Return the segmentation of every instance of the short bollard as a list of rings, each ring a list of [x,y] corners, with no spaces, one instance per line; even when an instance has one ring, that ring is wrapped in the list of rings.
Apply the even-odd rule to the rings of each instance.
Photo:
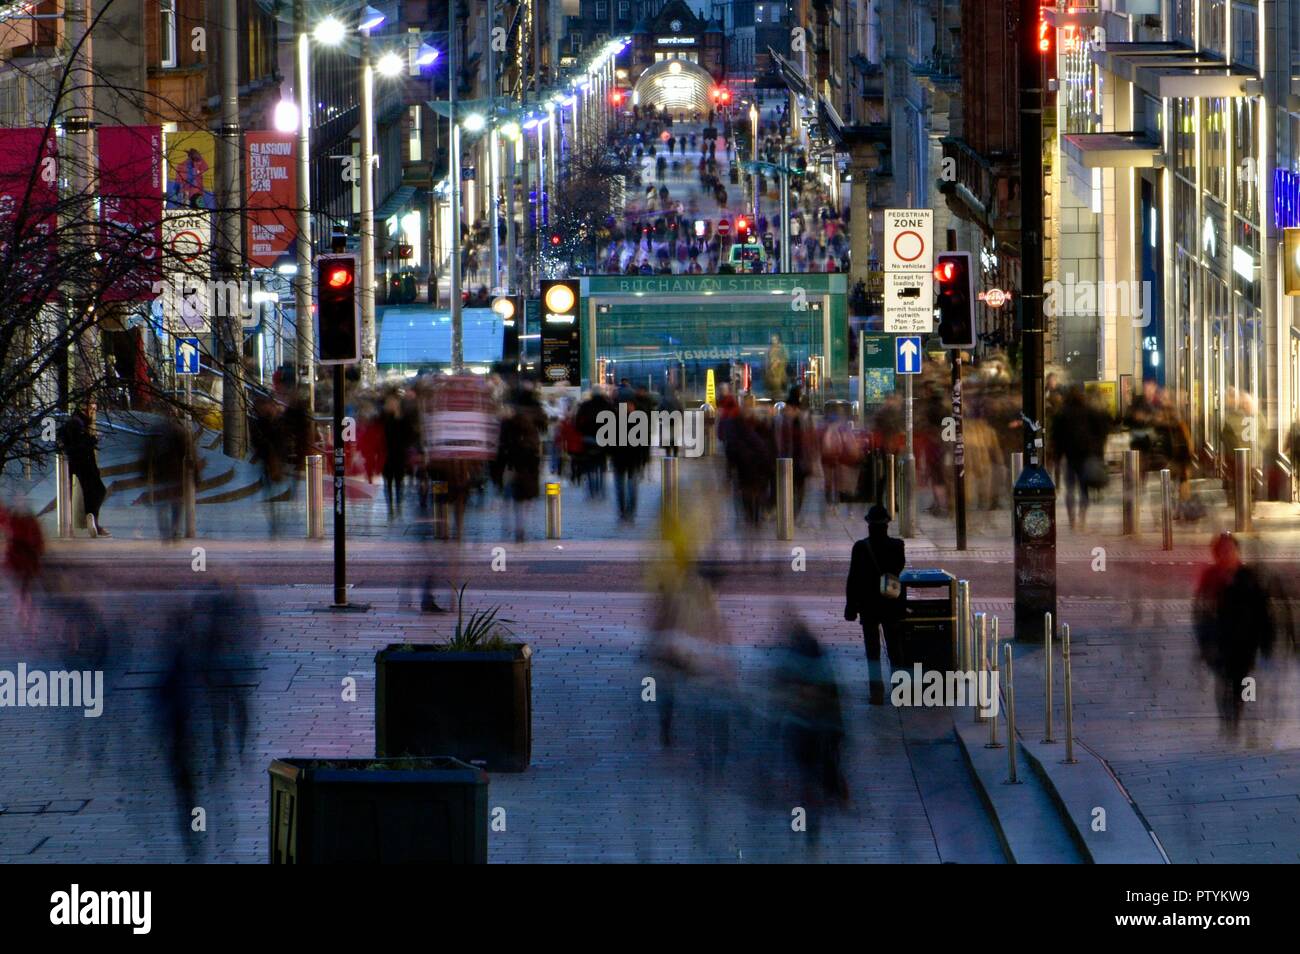
[[[1000,692],[999,633],[999,618],[994,616],[991,623],[990,642],[990,679],[994,688],[994,705],[990,720],[990,739],[985,748],[999,748],[1001,744],[998,739],[999,708],[997,696]]]
[[[794,539],[794,505],[793,458],[778,458],[776,474],[777,534],[778,540],[789,541]]]
[[[1045,735],[1042,741],[1049,744],[1054,743],[1053,732],[1053,668],[1052,661],[1053,617],[1049,611],[1044,617],[1044,650],[1045,684],[1044,696],[1045,702]]]
[[[953,659],[955,667],[962,670],[970,670],[968,654],[968,631],[970,627],[970,582],[965,580],[958,580],[958,596],[957,619],[954,635],[954,650]]]
[[[1073,747],[1074,743],[1073,732],[1072,705],[1072,682],[1070,628],[1068,624],[1061,624],[1062,639],[1065,713],[1066,751],[1065,764],[1076,764]]]
[[[1140,450],[1129,450],[1124,453],[1123,463],[1122,486],[1123,493],[1122,506],[1123,525],[1122,530],[1124,535],[1136,535],[1140,533],[1140,513],[1141,477]]]
[[[450,520],[450,506],[448,498],[448,483],[444,481],[433,481],[430,490],[433,499],[434,513],[434,528],[435,538],[441,540],[449,540],[451,535]]]
[[[192,461],[187,458],[182,461],[182,497],[184,528],[184,538],[190,539],[196,536],[196,499],[195,470]]]
[[[306,483],[307,535],[309,539],[323,539],[325,535],[323,509],[323,455],[311,455],[306,458]]]
[[[561,484],[557,482],[549,482],[545,484],[546,496],[546,539],[560,539],[562,535],[561,506]]]
[[[975,659],[976,701],[974,708],[974,720],[977,724],[985,719],[981,712],[979,687],[987,682],[986,669],[986,656],[988,625],[988,615],[983,612],[975,613],[975,633],[976,655]]]
[[[73,535],[72,498],[72,489],[71,476],[66,455],[59,453],[55,457],[56,497],[56,515],[58,530],[58,537],[63,538],[69,538]]]
[[[665,534],[678,522],[679,514],[679,460],[675,457],[664,457],[661,461],[661,521]]]
[[[1170,469],[1166,468],[1160,471],[1161,481],[1162,515],[1162,549],[1166,551],[1173,551],[1173,499],[1171,473]]]
[[[1235,480],[1234,492],[1235,514],[1235,533],[1249,533],[1252,528],[1251,499],[1251,452],[1249,448],[1236,448],[1234,452]]]
[[[1013,658],[1012,645],[1004,646],[1005,654],[1005,679],[1007,710],[1007,743],[1009,763],[1009,773],[1008,784],[1018,784],[1017,772],[1015,706],[1014,691]]]
[[[894,454],[887,454],[886,459],[885,488],[884,505],[895,519],[899,521],[898,477],[896,457]]]

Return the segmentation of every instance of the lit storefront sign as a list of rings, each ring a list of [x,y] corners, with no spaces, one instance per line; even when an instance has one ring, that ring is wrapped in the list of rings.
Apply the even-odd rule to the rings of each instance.
[[[1300,175],[1285,169],[1276,169],[1274,175],[1273,189],[1274,203],[1274,224],[1278,229],[1300,227]]]
[[[693,37],[671,36],[657,38],[657,45],[663,45],[680,46],[695,45],[696,39]]]

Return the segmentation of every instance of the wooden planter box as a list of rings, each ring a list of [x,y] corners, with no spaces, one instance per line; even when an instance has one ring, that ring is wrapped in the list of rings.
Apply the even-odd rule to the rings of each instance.
[[[440,757],[404,759],[279,759],[270,764],[270,864],[375,863],[487,863],[488,808],[488,778],[485,772],[454,759]]]
[[[514,644],[501,651],[451,652],[434,645],[390,646],[376,654],[376,752],[379,757],[396,756],[447,755],[493,772],[521,772],[527,769],[531,756],[531,648],[525,644]]]

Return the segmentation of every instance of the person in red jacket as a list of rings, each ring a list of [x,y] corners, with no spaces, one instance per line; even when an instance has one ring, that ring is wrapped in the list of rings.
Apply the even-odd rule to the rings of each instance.
[[[6,537],[5,566],[14,579],[19,591],[19,614],[24,618],[30,608],[30,592],[34,581],[40,572],[44,548],[43,533],[37,518],[25,507],[0,507],[0,532]]]

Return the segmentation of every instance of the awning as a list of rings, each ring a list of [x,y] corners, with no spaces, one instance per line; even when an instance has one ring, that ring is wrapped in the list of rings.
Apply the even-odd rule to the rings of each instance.
[[[1197,51],[1178,43],[1155,42],[1151,43],[1110,43],[1106,48],[1092,51],[1093,63],[1156,98],[1236,98],[1262,94],[1262,81],[1254,69],[1229,65],[1216,55]]]
[[[769,54],[777,65],[783,80],[789,89],[797,94],[810,98],[814,95],[813,90],[797,67],[775,50],[769,47]]]
[[[1158,164],[1161,148],[1160,144],[1141,132],[1105,132],[1085,134],[1067,134],[1063,137],[1065,151],[1068,157],[1085,168],[1153,168]]]
[[[866,143],[887,146],[892,143],[892,126],[888,123],[869,124],[863,125],[845,123],[831,102],[822,96],[817,99],[817,111],[820,124],[827,134],[837,145],[847,147],[855,144]]]
[[[418,367],[451,364],[451,326],[449,310],[431,308],[426,304],[383,307],[378,310],[378,333],[377,365]],[[503,359],[504,328],[501,318],[489,308],[462,308],[463,340],[463,360],[468,365],[488,366]]]
[[[1073,7],[1066,9],[1059,9],[1055,7],[1045,6],[1040,9],[1045,22],[1058,29],[1070,25],[1086,28],[1098,27],[1103,25],[1106,12],[1097,8],[1081,8]]]
[[[381,222],[405,209],[411,208],[419,190],[414,186],[402,186],[397,189],[374,211],[374,219]]]

